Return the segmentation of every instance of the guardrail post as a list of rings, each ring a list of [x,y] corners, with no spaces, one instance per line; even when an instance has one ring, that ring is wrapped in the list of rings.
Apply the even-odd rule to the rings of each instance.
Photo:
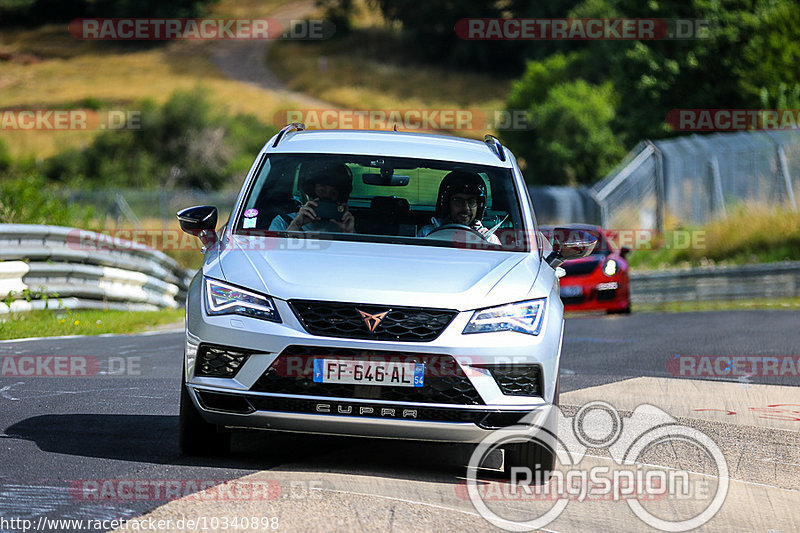
[[[719,163],[717,157],[713,156],[708,163],[708,170],[711,188],[710,186],[711,208],[712,212],[726,216],[726,210],[719,168]]]
[[[664,175],[663,170],[663,156],[661,152],[653,142],[648,140],[647,143],[653,149],[654,165],[655,194],[656,198],[656,227],[657,233],[663,235],[665,228],[664,229],[665,210],[666,208]]]
[[[790,205],[795,212],[797,212],[798,208],[793,190],[792,183],[787,160],[784,148],[782,144],[778,144],[777,151],[778,163],[779,171],[783,178],[786,190],[787,198]]]

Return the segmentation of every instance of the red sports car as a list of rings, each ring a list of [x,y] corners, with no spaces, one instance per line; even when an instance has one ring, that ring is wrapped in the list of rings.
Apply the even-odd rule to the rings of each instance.
[[[566,275],[560,279],[560,295],[567,311],[606,311],[610,313],[631,313],[628,264],[625,258],[630,251],[626,246],[616,249],[612,245],[614,232],[592,225],[571,224],[567,228],[585,231],[598,238],[598,242],[591,254],[584,258],[566,261],[560,266],[566,271]],[[539,229],[552,241],[553,228],[548,226]]]

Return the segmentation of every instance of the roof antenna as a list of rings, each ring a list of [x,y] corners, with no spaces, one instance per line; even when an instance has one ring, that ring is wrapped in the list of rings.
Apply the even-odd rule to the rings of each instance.
[[[396,133],[397,129],[397,124],[395,121],[393,131],[395,131]]]

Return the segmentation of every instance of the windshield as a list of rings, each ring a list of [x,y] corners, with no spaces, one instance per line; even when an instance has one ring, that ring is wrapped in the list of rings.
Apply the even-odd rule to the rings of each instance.
[[[529,251],[533,245],[527,238],[511,169],[451,162],[379,156],[300,154],[274,154],[264,158],[236,218],[235,233],[240,234],[285,237],[301,234],[315,238],[434,246],[465,247],[494,250]]]

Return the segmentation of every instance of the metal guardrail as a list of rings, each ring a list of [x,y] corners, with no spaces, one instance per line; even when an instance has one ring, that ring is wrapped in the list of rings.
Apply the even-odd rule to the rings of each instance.
[[[47,308],[100,308],[137,310],[179,306],[183,300],[192,274],[162,252],[135,242],[115,238],[89,231],[57,226],[0,224],[0,299],[10,293],[14,300],[11,306],[0,303],[0,313]]]
[[[800,262],[794,261],[724,267],[701,267],[686,269],[672,269],[655,272],[634,272],[630,273],[631,299],[633,303],[660,303],[686,301],[704,301],[758,298],[800,297]]]

